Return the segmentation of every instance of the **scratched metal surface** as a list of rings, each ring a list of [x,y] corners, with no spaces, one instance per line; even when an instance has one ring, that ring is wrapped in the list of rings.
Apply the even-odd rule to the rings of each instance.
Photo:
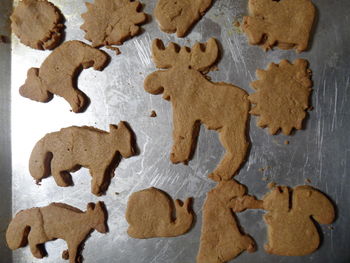
[[[185,39],[178,39],[173,35],[161,33],[154,18],[143,27],[144,31],[141,35],[130,40],[120,47],[122,54],[116,57],[111,50],[105,50],[113,57],[110,64],[102,73],[90,69],[83,71],[79,78],[79,86],[91,99],[91,104],[85,113],[75,114],[69,111],[69,106],[63,99],[56,97],[48,104],[37,103],[19,96],[18,89],[25,81],[27,69],[39,66],[50,52],[37,51],[20,44],[17,38],[12,36],[11,110],[12,134],[12,213],[35,206],[44,206],[52,202],[64,202],[85,210],[87,202],[105,201],[109,212],[109,233],[105,235],[94,232],[87,241],[83,253],[86,262],[179,263],[195,262],[199,242],[201,223],[201,210],[206,194],[215,184],[207,178],[208,173],[214,169],[224,152],[215,133],[201,128],[197,149],[193,159],[188,166],[171,164],[169,160],[172,123],[170,104],[158,96],[150,95],[143,90],[143,79],[156,69],[151,59],[150,48],[151,40],[157,37],[167,41],[175,41],[180,44],[192,45],[196,41],[205,41],[210,37],[216,37],[222,45],[223,55],[218,65],[219,71],[209,73],[213,80],[233,83],[253,93],[248,83],[255,79],[254,71],[258,68],[265,68],[269,62],[277,62],[281,59],[307,58],[313,72],[314,90],[312,96],[312,104],[315,108],[309,115],[304,130],[287,137],[282,135],[270,136],[267,131],[256,127],[254,116],[250,122],[250,138],[252,145],[249,157],[236,179],[247,186],[250,194],[262,197],[266,191],[268,182],[292,186],[304,184],[306,179],[311,180],[311,184],[327,193],[337,205],[338,216],[332,230],[322,225],[323,241],[321,248],[316,252],[306,257],[283,257],[265,254],[262,246],[266,241],[266,229],[262,219],[263,211],[248,211],[238,215],[242,228],[256,239],[258,251],[254,253],[243,253],[234,262],[337,262],[350,262],[350,236],[348,224],[350,201],[348,190],[350,186],[350,142],[348,134],[350,127],[350,111],[348,105],[350,97],[350,43],[349,18],[350,2],[346,0],[329,1],[325,0],[314,1],[318,11],[317,23],[310,51],[298,55],[293,51],[274,51],[265,53],[260,48],[247,45],[247,37],[231,24],[246,14],[247,0],[217,0],[210,10]],[[106,195],[100,198],[90,194],[90,177],[84,168],[73,174],[74,187],[62,188],[57,187],[52,177],[44,180],[40,187],[35,184],[28,171],[28,160],[34,144],[45,134],[72,125],[89,125],[108,130],[108,123],[117,123],[121,120],[127,120],[135,131],[141,155],[121,161]],[[154,185],[176,198],[194,197],[194,210],[197,215],[196,225],[188,234],[175,238],[158,238],[146,240],[132,239],[126,235],[127,223],[124,217],[128,197],[131,193]],[[78,28],[83,23],[80,14],[86,11],[83,1],[52,0],[62,11],[66,19],[66,40],[84,40],[84,32]],[[60,255],[67,246],[61,239],[46,244],[49,257],[41,260],[33,258],[28,247],[13,252],[13,262],[63,262]],[[145,13],[151,14],[156,0],[143,0]],[[148,117],[152,109],[158,113],[156,118]],[[269,167],[263,173],[258,169],[264,167]],[[290,141],[289,145],[283,144],[286,139]]]

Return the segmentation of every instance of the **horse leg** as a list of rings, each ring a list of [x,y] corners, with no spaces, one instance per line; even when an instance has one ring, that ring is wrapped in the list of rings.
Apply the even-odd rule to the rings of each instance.
[[[38,245],[43,243],[47,240],[40,240],[40,236],[35,229],[32,228],[28,236],[28,241],[32,255],[35,257],[40,259],[44,257],[45,255],[45,254],[38,246]]]
[[[90,169],[90,173],[92,177],[91,184],[91,192],[94,194],[99,196],[100,195],[105,191],[106,180],[108,165],[103,166],[103,164],[101,164],[97,166],[99,167],[93,167]]]
[[[196,144],[196,137],[198,133],[200,124],[190,118],[186,118],[187,116],[180,115],[174,112],[173,123],[174,127],[173,128],[173,143],[172,150],[170,158],[173,163],[187,163],[191,156],[193,149]]]
[[[68,186],[72,184],[72,179],[70,173],[64,170],[61,163],[54,157],[53,158],[51,162],[51,170],[52,176],[53,176],[55,181],[58,186],[64,187]]]
[[[216,169],[208,176],[215,181],[227,180],[231,179],[236,173],[245,159],[249,144],[246,137],[245,131],[245,127],[237,126],[224,127],[221,131],[219,136],[221,143],[226,150],[225,154],[223,158],[220,162]]]

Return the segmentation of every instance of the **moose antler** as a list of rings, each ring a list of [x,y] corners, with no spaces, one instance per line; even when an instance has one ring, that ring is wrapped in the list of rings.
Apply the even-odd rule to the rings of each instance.
[[[176,44],[172,42],[166,47],[165,47],[161,39],[154,39],[152,46],[153,59],[157,67],[166,69],[178,65],[182,67],[184,66],[188,67],[189,66],[194,69],[200,71],[207,71],[209,67],[213,65],[216,61],[218,56],[219,49],[216,41],[214,38],[210,38],[207,43],[203,44],[201,43],[197,43],[193,46],[192,50],[186,46],[181,48]]]

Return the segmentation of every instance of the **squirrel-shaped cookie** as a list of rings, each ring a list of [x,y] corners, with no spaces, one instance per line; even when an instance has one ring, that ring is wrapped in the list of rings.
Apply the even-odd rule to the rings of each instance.
[[[6,234],[6,240],[10,249],[14,250],[29,244],[33,256],[37,258],[42,258],[46,255],[46,251],[42,246],[45,242],[57,239],[62,239],[66,241],[68,246],[68,251],[63,252],[62,257],[69,260],[70,263],[76,263],[81,262],[79,254],[83,243],[89,235],[94,229],[101,233],[105,233],[108,231],[107,222],[107,214],[103,201],[96,203],[88,203],[86,213],[76,208],[63,203],[53,203],[44,207],[37,207],[21,211],[17,213],[8,226]]]
[[[190,158],[195,147],[200,125],[202,122],[208,129],[218,131],[221,143],[226,151],[224,156],[216,169],[208,176],[216,181],[227,180],[234,176],[245,159],[249,143],[246,136],[246,129],[248,121],[248,113],[250,106],[247,93],[238,87],[224,83],[213,83],[205,78],[205,74],[216,61],[219,53],[218,43],[211,37],[205,45],[195,44],[192,49],[185,47],[180,47],[174,43],[170,43],[166,49],[160,39],[154,39],[152,49],[154,62],[158,68],[165,69],[154,72],[145,78],[144,87],[147,92],[157,95],[163,93],[163,98],[171,101],[173,109],[173,146],[170,160],[174,163],[187,163]]]
[[[40,68],[30,68],[27,74],[27,78],[24,85],[20,87],[20,94],[24,97],[40,102],[47,102],[51,100],[54,94],[63,97],[70,105],[73,112],[81,112],[87,107],[89,100],[85,94],[77,88],[77,78],[82,69],[86,69],[92,67],[96,70],[101,70],[106,66],[109,56],[104,52],[79,41],[74,40],[65,42],[57,48],[45,59]]]
[[[132,131],[125,122],[120,122],[118,126],[110,125],[110,132],[106,132],[95,128],[86,126],[80,127],[75,126],[64,128],[57,132],[49,133],[37,142],[30,156],[29,165],[30,174],[38,182],[52,174],[55,180],[57,185],[64,187],[72,184],[72,179],[69,172],[78,170],[81,166],[89,169],[92,177],[91,188],[91,192],[96,195],[101,195],[107,188],[111,179],[114,175],[114,169],[116,165],[118,154],[125,158],[131,157],[135,154],[134,143],[134,136]]]
[[[335,218],[335,208],[331,201],[322,193],[316,189],[307,185],[294,187],[293,190],[286,186],[277,186],[270,192],[263,197],[263,204],[261,208],[269,212],[264,215],[264,219],[268,227],[268,242],[265,246],[265,249],[268,253],[286,256],[301,256],[309,254],[315,251],[318,247],[320,243],[320,239],[318,231],[315,225],[315,221],[321,224],[331,224]],[[251,207],[251,204],[246,203],[242,200],[235,200],[234,211],[239,212],[248,209],[255,209],[258,207]]]
[[[194,216],[190,203],[191,199],[187,198],[183,204],[180,200],[175,200],[175,204],[173,201],[166,193],[156,188],[152,187],[147,189],[136,192],[131,195],[128,201],[126,214],[126,218],[129,224],[128,235],[134,238],[143,238],[141,239],[157,237],[173,237],[181,235],[189,231],[192,225]],[[176,212],[176,220],[173,219],[174,207]]]

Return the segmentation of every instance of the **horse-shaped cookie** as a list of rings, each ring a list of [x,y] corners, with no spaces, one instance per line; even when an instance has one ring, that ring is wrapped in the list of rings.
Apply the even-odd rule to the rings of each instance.
[[[103,202],[95,203],[88,203],[86,213],[76,208],[63,203],[52,203],[47,206],[38,208],[38,207],[20,211],[16,215],[9,224],[6,234],[6,240],[10,249],[14,250],[24,246],[28,243],[34,257],[38,258],[42,258],[47,254],[42,245],[46,242],[57,239],[62,239],[66,241],[68,246],[68,251],[63,252],[62,257],[69,260],[70,263],[76,263],[81,262],[79,254],[83,243],[89,235],[94,229],[101,233],[105,233],[108,231],[107,222],[107,214]]]
[[[158,189],[152,187],[147,189],[136,192],[131,195],[128,201],[126,214],[126,218],[129,224],[128,233],[130,237],[137,238],[170,237],[173,237],[181,235],[189,231],[192,225],[194,216],[190,204],[191,199],[189,198],[182,204],[179,200],[175,200],[175,204],[173,201],[166,193]],[[174,207],[176,212],[176,219],[173,219]]]
[[[165,69],[154,72],[145,79],[144,87],[147,92],[157,95],[163,93],[163,98],[172,102],[173,112],[173,146],[170,160],[174,163],[187,163],[191,156],[196,144],[200,124],[203,123],[208,129],[218,131],[220,140],[226,151],[225,155],[216,169],[209,177],[217,181],[230,179],[238,170],[245,159],[249,144],[246,137],[246,129],[250,104],[247,98],[248,94],[243,90],[235,86],[224,83],[213,83],[206,79],[204,75],[217,60],[219,50],[215,39],[209,39],[205,46],[198,43],[191,49],[187,47],[180,47],[171,42],[166,49],[161,40],[155,39],[152,46],[153,58],[157,67]]]
[[[224,263],[236,257],[244,251],[253,252],[255,251],[255,243],[250,236],[242,234],[236,221],[235,217],[232,213],[232,209],[236,207],[236,203],[235,200],[239,198],[241,202],[250,207],[259,208],[261,207],[261,201],[257,200],[252,196],[246,195],[246,187],[233,180],[221,182],[207,194],[203,209],[203,220],[200,241],[200,246],[197,258],[197,263]]]
[[[41,102],[48,102],[53,98],[53,94],[63,97],[71,106],[73,112],[80,112],[84,110],[88,104],[89,101],[86,95],[76,87],[77,78],[82,69],[86,69],[93,66],[94,70],[102,70],[106,65],[108,61],[108,55],[104,52],[79,41],[69,41],[64,43],[54,50],[44,61],[40,68],[32,68],[28,70],[27,77],[25,84],[20,87],[20,94],[24,97]]]
[[[117,158],[119,154],[125,158],[131,157],[135,154],[133,133],[125,122],[120,122],[118,126],[110,125],[110,133],[95,128],[86,126],[80,127],[75,126],[64,128],[57,132],[49,133],[37,142],[31,154],[29,162],[29,168],[31,176],[38,182],[52,174],[55,180],[57,185],[64,187],[68,186],[72,184],[72,179],[69,172],[76,171],[82,166],[88,168],[92,177],[91,192],[96,195],[101,195],[107,188],[111,179],[114,175],[114,169],[117,163]]]
[[[277,186],[263,198],[263,204],[261,208],[269,212],[264,215],[264,219],[268,226],[268,242],[265,246],[265,249],[268,253],[286,256],[301,256],[309,254],[315,251],[318,247],[320,243],[320,239],[318,231],[315,225],[315,221],[321,224],[330,224],[334,221],[335,215],[334,205],[324,194],[310,186],[305,185],[296,187],[290,190],[287,186]],[[248,203],[243,204],[241,200],[233,206],[233,211],[238,212],[247,209],[256,209],[257,207],[253,207]]]

